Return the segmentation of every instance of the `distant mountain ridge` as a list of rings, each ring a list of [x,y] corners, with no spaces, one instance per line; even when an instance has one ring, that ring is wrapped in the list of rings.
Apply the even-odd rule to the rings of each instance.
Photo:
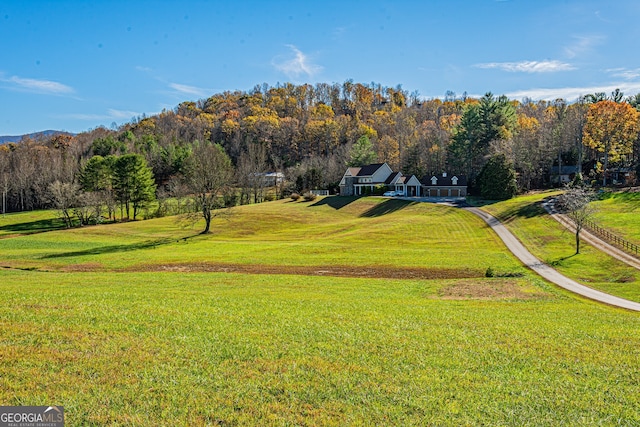
[[[51,130],[46,130],[44,131],[31,133],[29,134],[13,136],[0,136],[0,144],[3,144],[13,142],[19,142],[25,137],[36,139],[43,137],[48,137],[60,134],[69,135],[73,135],[75,134],[63,131]]]

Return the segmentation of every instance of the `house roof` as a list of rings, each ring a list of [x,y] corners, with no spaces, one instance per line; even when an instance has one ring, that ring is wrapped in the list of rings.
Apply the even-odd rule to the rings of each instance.
[[[405,178],[404,183],[406,184],[408,183],[415,178],[416,182],[417,180],[420,185],[421,183],[419,179],[414,175],[410,175],[412,176],[405,176]]]
[[[419,181],[425,186],[433,186],[432,179],[434,176],[438,179],[435,186],[460,186],[467,187],[467,177],[464,175],[448,175],[444,176],[441,174],[439,175],[426,175]],[[452,179],[453,177],[457,177],[457,184],[455,185],[453,184]]]
[[[372,176],[378,169],[384,165],[384,163],[378,163],[376,164],[372,164],[361,167],[357,174],[357,176]]]
[[[357,176],[361,169],[360,167],[350,167],[346,170],[350,173],[351,176]]]
[[[389,175],[389,177],[385,180],[385,184],[387,185],[391,184],[394,180],[395,179],[400,175],[400,179],[402,175],[400,172],[394,172]]]

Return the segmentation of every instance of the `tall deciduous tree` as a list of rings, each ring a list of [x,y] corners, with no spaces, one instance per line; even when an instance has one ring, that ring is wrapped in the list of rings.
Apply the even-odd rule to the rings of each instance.
[[[71,228],[73,224],[73,220],[72,216],[73,210],[77,205],[78,199],[80,192],[80,186],[75,183],[63,183],[59,181],[54,181],[48,188],[51,202],[56,210],[57,208],[60,218],[64,221],[66,228]]]
[[[10,186],[10,151],[8,147],[0,144],[0,207],[2,210],[2,214],[5,214],[7,209],[7,196]]]
[[[222,147],[218,144],[202,143],[196,143],[192,154],[186,162],[185,175],[185,182],[189,190],[195,198],[196,204],[200,213],[205,221],[205,227],[202,233],[204,234],[209,233],[212,216],[212,210],[223,207],[223,203],[220,197],[222,190],[231,183],[232,175],[232,166],[229,158]]]
[[[633,149],[633,143],[638,139],[640,113],[627,103],[618,103],[608,100],[604,100],[590,105],[584,130],[583,141],[585,145],[603,154],[604,159],[603,164],[603,186],[607,185],[607,170],[611,161],[619,161],[622,155],[630,154]]]
[[[238,161],[237,174],[237,183],[242,187],[240,200],[241,204],[249,204],[253,198],[253,203],[261,203],[265,195],[265,188],[273,184],[266,181],[265,176],[268,170],[267,156],[266,147],[260,143],[249,143],[246,151],[242,153]]]

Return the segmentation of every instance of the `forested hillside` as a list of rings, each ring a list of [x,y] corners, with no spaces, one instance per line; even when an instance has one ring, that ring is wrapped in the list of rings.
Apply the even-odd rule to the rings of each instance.
[[[393,169],[418,176],[445,171],[469,175],[471,183],[492,155],[504,154],[516,170],[520,190],[552,186],[552,166],[581,166],[585,180],[602,180],[604,169],[637,170],[640,151],[638,139],[638,111],[640,95],[626,98],[619,92],[590,94],[573,103],[560,99],[553,102],[524,100],[520,102],[487,94],[479,99],[448,93],[445,99],[422,100],[416,92],[411,94],[399,87],[347,82],[335,84],[259,86],[250,91],[223,92],[195,102],[186,102],[152,117],[141,117],[116,129],[99,128],[79,134],[25,139],[0,146],[0,192],[5,195],[7,211],[17,211],[60,205],[58,193],[76,192],[95,196],[98,192],[124,204],[127,196],[118,195],[114,164],[124,154],[135,155],[151,170],[153,184],[145,191],[168,196],[183,186],[195,147],[218,143],[229,159],[232,171],[228,176],[229,184],[240,192],[231,202],[259,201],[264,195],[256,178],[267,172],[283,172],[287,182],[279,193],[317,188],[335,189],[347,164],[363,158],[388,162]],[[355,148],[370,147],[366,157],[354,152]],[[79,204],[77,198],[64,203]],[[93,163],[94,170],[88,171],[86,166]]]

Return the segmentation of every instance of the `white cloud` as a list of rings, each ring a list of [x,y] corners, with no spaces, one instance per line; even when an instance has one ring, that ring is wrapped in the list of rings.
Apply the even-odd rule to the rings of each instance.
[[[640,68],[633,69],[617,68],[615,69],[611,69],[605,70],[613,75],[613,76],[622,78],[626,80],[634,80],[640,78]]]
[[[142,72],[149,73],[153,71],[153,69],[149,67],[141,66],[137,66],[136,65],[135,70]]]
[[[601,11],[597,10],[599,11],[595,11],[595,13],[594,13],[596,17],[597,18],[601,21],[609,24],[615,22],[611,20],[603,17]]]
[[[509,62],[499,62],[476,64],[474,67],[486,69],[497,69],[510,72],[542,73],[565,71],[574,70],[575,68],[570,64],[555,60],[546,60],[544,61],[531,61]]]
[[[65,119],[83,120],[90,121],[95,121],[112,120],[110,121],[121,120],[128,121],[136,117],[142,116],[142,113],[132,111],[112,109],[108,109],[106,113],[102,114],[73,113],[55,116],[55,117]]]
[[[192,86],[175,83],[169,83],[169,86],[173,89],[183,94],[194,95],[202,98],[210,95],[209,91],[205,89]]]
[[[564,52],[568,58],[575,58],[575,57],[587,54],[596,46],[603,43],[606,37],[601,35],[592,35],[588,36],[573,36],[573,42],[566,46],[565,45]]]
[[[25,78],[16,76],[8,77],[0,76],[0,82],[7,84],[10,89],[26,91],[36,93],[58,95],[71,94],[75,92],[71,87],[55,81],[40,79]]]
[[[537,88],[507,93],[506,96],[512,99],[530,98],[534,100],[553,100],[558,98],[562,98],[568,101],[574,101],[584,95],[592,93],[603,92],[608,95],[617,89],[619,89],[627,95],[633,95],[640,92],[640,82],[624,82],[605,84],[599,86],[581,87],[547,88]]]
[[[128,120],[134,117],[140,116],[143,114],[141,113],[132,111],[124,110],[108,109],[108,113],[110,118],[119,119],[124,119]]]
[[[275,68],[284,73],[291,78],[296,78],[302,75],[312,77],[323,69],[322,67],[311,63],[309,57],[302,52],[294,45],[287,45],[294,54],[293,58],[289,57],[282,57],[274,58],[272,64]]]

